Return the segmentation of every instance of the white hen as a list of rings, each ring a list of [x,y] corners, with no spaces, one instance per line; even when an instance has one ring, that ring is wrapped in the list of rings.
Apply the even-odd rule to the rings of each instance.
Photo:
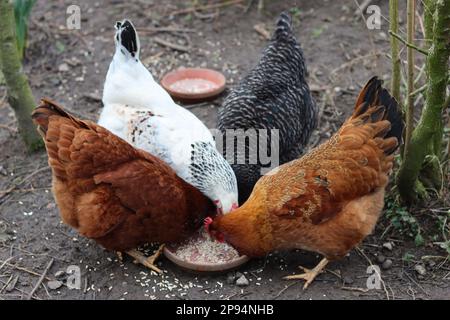
[[[221,213],[227,213],[237,207],[237,187],[236,178],[229,164],[217,150],[212,134],[196,116],[184,108],[176,104],[165,90],[155,81],[150,73],[139,59],[140,42],[136,31],[129,19],[116,23],[115,43],[116,47],[114,56],[109,68],[104,85],[103,100],[104,107],[99,118],[98,124],[104,127],[133,145],[159,157],[171,166],[181,178],[196,187],[214,202]]]

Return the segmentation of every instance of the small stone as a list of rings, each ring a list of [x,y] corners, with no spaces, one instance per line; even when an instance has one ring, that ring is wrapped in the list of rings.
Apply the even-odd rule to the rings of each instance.
[[[0,174],[6,176],[7,176],[8,173],[5,168],[1,165],[0,166]]]
[[[419,264],[414,267],[414,268],[416,272],[420,275],[422,275],[422,276],[426,274],[426,270],[424,266],[420,264]]]
[[[248,286],[249,284],[249,282],[247,278],[243,275],[236,280],[236,285],[241,287]]]
[[[227,281],[226,279],[227,284],[230,284],[231,285],[235,283],[236,278],[236,274],[234,273],[229,273],[227,276]]]
[[[60,288],[63,284],[61,281],[57,280],[51,280],[53,281],[49,281],[48,280],[47,285],[50,290],[56,290]]]
[[[51,202],[49,202],[46,207],[48,209],[54,209],[56,207],[55,203]]]
[[[11,238],[6,229],[6,225],[0,222],[0,243],[2,243],[6,242],[11,239]]]
[[[59,270],[61,271],[57,271],[55,274],[55,277],[56,279],[62,281],[60,280],[64,280],[67,276],[67,274],[63,271]]]
[[[392,260],[390,259],[386,259],[382,264],[382,268],[385,270],[387,270],[391,268],[393,264]]]
[[[336,93],[340,93],[342,91],[341,87],[338,87],[338,86],[334,88],[334,92]]]
[[[380,264],[385,263],[383,262],[387,259],[386,258],[384,255],[380,254],[377,256],[377,262]]]
[[[10,292],[13,291],[18,281],[19,277],[17,274],[10,283],[6,286],[5,290],[6,292]]]
[[[58,66],[58,71],[61,72],[65,72],[69,71],[69,67],[67,63],[63,63]]]
[[[61,82],[60,79],[53,77],[49,79],[50,83],[55,86],[59,86]]]
[[[382,247],[390,251],[394,250],[393,249],[393,243],[391,242],[387,242],[383,243]]]
[[[352,278],[349,276],[344,276],[343,279],[344,284],[352,284],[354,282],[353,278]]]

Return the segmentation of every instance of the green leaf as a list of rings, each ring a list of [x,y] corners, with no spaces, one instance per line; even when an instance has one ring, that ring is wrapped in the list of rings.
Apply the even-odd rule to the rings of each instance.
[[[60,41],[56,41],[55,45],[58,52],[59,53],[63,53],[65,50],[65,45]]]
[[[292,16],[295,17],[299,16],[301,14],[301,10],[299,8],[295,7],[294,7],[289,10],[289,11]]]
[[[443,249],[446,250],[449,255],[450,253],[450,240],[448,240],[444,242],[440,242],[436,243]]]
[[[312,32],[312,36],[313,38],[317,38],[322,34],[325,29],[327,29],[327,26],[326,25],[318,28],[314,28]]]
[[[17,46],[21,58],[23,58],[26,46],[27,38],[28,20],[31,13],[32,8],[37,0],[14,0],[14,11],[16,30],[15,29]]]
[[[414,260],[415,259],[415,255],[410,253],[405,253],[402,259],[402,260],[406,262],[410,262]]]
[[[419,233],[417,233],[414,240],[416,246],[423,246],[425,242],[425,241],[421,234]]]

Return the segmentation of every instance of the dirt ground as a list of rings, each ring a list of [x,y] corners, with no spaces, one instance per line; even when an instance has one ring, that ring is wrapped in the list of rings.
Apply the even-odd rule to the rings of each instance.
[[[0,299],[26,299],[52,259],[42,286],[36,287],[32,299],[450,299],[450,265],[446,252],[428,242],[417,248],[413,241],[400,235],[393,229],[386,230],[389,220],[382,218],[373,235],[341,261],[331,263],[328,268],[306,291],[302,291],[302,282],[286,282],[282,277],[299,271],[298,265],[313,267],[320,259],[319,255],[298,251],[275,253],[263,259],[252,260],[238,270],[249,280],[249,286],[239,287],[233,283],[234,272],[211,275],[198,275],[181,270],[163,257],[158,264],[164,271],[164,276],[155,276],[126,256],[121,264],[114,252],[108,252],[93,242],[82,237],[61,222],[50,190],[51,180],[46,153],[27,154],[18,134],[13,113],[3,97],[0,109]],[[223,71],[228,80],[228,87],[232,87],[257,60],[266,40],[254,30],[254,24],[261,24],[270,31],[278,14],[284,9],[297,8],[293,11],[296,33],[304,51],[310,74],[309,81],[321,110],[320,128],[311,139],[312,147],[336,130],[350,112],[359,88],[373,75],[389,78],[389,39],[387,35],[388,22],[382,18],[382,30],[369,30],[361,17],[355,14],[355,1],[268,1],[260,14],[256,7],[256,1],[247,9],[248,1],[207,12],[171,15],[178,10],[192,5],[191,1],[72,1],[53,1],[38,1],[33,12],[29,35],[29,47],[24,65],[36,98],[47,96],[67,107],[81,117],[96,120],[100,111],[103,83],[113,52],[113,23],[128,16],[138,28],[148,29],[141,33],[141,58],[157,79],[171,69],[183,66],[205,66]],[[64,276],[56,272],[66,270],[70,265],[81,267],[81,289],[70,289],[66,286],[53,288],[47,281]],[[211,128],[215,126],[217,106],[222,102],[223,96],[212,102],[187,106]],[[391,259],[393,265],[380,269],[383,281],[380,289],[367,290],[368,267],[372,262],[380,266],[384,259]],[[81,31],[65,29],[66,9],[71,3],[81,6]],[[188,52],[181,52],[154,43],[154,36],[187,48]],[[150,27],[175,26],[193,32],[149,32]],[[388,16],[388,1],[371,1],[380,6],[384,17]],[[5,96],[5,88],[0,86],[0,98]]]

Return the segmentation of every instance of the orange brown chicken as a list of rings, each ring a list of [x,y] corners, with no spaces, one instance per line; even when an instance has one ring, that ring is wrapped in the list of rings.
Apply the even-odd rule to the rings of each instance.
[[[215,210],[213,203],[195,188],[177,176],[173,170],[161,160],[143,151],[137,149],[102,127],[90,121],[84,121],[77,119],[49,100],[43,99],[31,116],[44,140],[52,173],[52,190],[63,221],[77,230],[81,235],[93,239],[108,250],[125,251],[139,262],[156,271],[161,272],[153,263],[161,252],[162,246],[152,257],[146,258],[134,248],[148,242],[168,243],[183,240],[200,227],[204,217]]]
[[[213,237],[219,240],[225,240],[243,254],[253,257],[263,256],[271,251],[296,248],[320,253],[324,257],[316,267],[311,270],[303,268],[305,273],[284,278],[306,280],[304,286],[305,290],[329,261],[341,258],[371,233],[383,209],[385,190],[393,164],[393,153],[397,148],[401,140],[403,125],[400,111],[396,102],[382,86],[382,82],[375,77],[368,82],[359,95],[352,115],[333,137],[301,158],[282,165],[259,180],[248,200],[239,208],[228,214],[205,219],[205,226]]]

